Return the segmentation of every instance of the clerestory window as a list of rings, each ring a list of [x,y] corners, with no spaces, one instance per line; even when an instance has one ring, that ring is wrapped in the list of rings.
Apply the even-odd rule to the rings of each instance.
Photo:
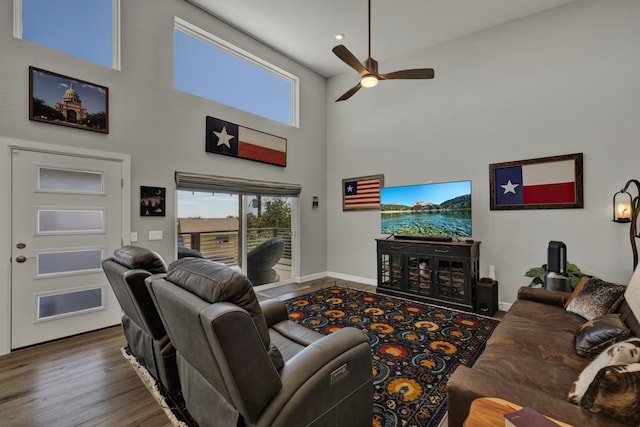
[[[177,17],[174,26],[174,87],[179,90],[293,126],[298,126],[298,78],[292,74],[201,29]]]
[[[14,37],[42,45],[111,68],[120,69],[120,0],[14,0]]]

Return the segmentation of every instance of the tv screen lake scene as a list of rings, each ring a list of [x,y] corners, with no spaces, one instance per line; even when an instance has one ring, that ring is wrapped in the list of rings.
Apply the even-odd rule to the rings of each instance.
[[[381,189],[381,230],[382,234],[435,236],[442,237],[471,237],[472,226],[471,193],[471,181],[458,181],[454,182],[423,184],[393,187],[385,187]]]

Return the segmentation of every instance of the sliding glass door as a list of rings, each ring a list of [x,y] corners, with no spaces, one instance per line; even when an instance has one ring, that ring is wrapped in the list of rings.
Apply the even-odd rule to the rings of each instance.
[[[257,195],[245,196],[247,209],[246,214],[246,246],[247,260],[242,264],[247,266],[246,271],[254,284],[263,284],[291,279],[292,257],[291,245],[292,229],[292,204],[295,199],[290,197],[270,197]]]
[[[292,269],[295,264],[291,261],[294,254],[292,242],[293,229],[292,214],[295,209],[296,197],[255,195],[229,194],[207,191],[193,191],[177,190],[178,207],[177,234],[178,256],[188,256],[194,251],[198,251],[205,257],[240,270],[249,276],[255,286],[290,281],[294,276]]]

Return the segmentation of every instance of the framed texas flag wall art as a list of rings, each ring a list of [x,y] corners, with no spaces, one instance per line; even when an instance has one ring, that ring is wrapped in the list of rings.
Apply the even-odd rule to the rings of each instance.
[[[374,175],[354,178],[347,178],[342,180],[342,189],[343,211],[356,210],[380,210],[380,190],[383,186],[383,175]]]
[[[283,138],[262,132],[209,116],[206,116],[206,152],[221,154],[234,157],[257,161],[285,167],[286,166],[287,140]]]
[[[544,209],[583,208],[583,153],[572,154],[493,164],[489,164],[490,186],[490,210],[527,209]]]

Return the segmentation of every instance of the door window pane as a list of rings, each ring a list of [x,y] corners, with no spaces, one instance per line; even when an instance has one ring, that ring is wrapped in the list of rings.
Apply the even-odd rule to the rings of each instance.
[[[38,210],[38,232],[99,232],[104,231],[104,215],[103,211],[77,210]]]
[[[94,288],[85,290],[62,293],[43,296],[38,296],[37,302],[38,304],[38,320],[45,320],[48,318],[56,318],[61,316],[75,314],[81,312],[103,308],[103,288]]]
[[[96,193],[103,194],[103,173],[99,172],[83,171],[59,169],[47,168],[39,168],[39,179],[38,184],[39,190],[57,191],[64,192]]]
[[[42,275],[60,273],[77,273],[85,271],[99,270],[101,267],[100,261],[103,257],[103,253],[101,249],[94,249],[90,250],[38,253],[38,275]]]

